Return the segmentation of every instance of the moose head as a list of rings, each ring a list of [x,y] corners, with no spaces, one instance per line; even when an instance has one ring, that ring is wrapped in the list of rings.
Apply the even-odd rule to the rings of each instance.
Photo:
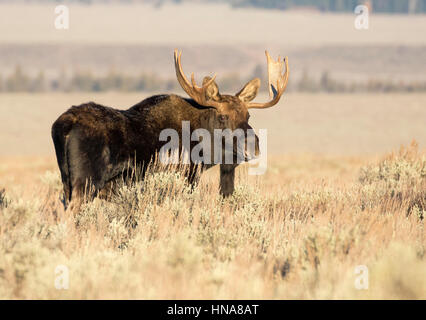
[[[286,88],[289,76],[288,59],[286,56],[282,61],[280,57],[275,62],[267,51],[265,51],[267,60],[270,101],[265,103],[255,103],[251,102],[257,95],[260,85],[260,79],[256,78],[250,81],[235,95],[221,94],[215,81],[216,75],[212,77],[204,77],[201,88],[196,83],[194,77],[194,73],[191,74],[191,82],[188,81],[183,71],[181,63],[181,58],[182,52],[175,49],[174,56],[175,67],[177,79],[183,90],[196,102],[200,105],[211,108],[215,111],[211,114],[205,127],[211,132],[215,129],[227,130],[228,135],[232,132],[241,132],[245,139],[243,142],[244,148],[239,148],[238,143],[232,143],[231,146],[233,155],[239,159],[246,161],[253,159],[259,155],[259,139],[255,134],[254,139],[254,147],[249,149],[250,141],[248,141],[249,131],[254,132],[248,122],[250,117],[249,110],[253,108],[260,109],[268,108],[277,104]],[[229,144],[225,143],[221,145],[225,148]],[[285,74],[282,73],[285,65]],[[232,164],[236,165],[235,158]],[[224,150],[223,155],[228,150]]]

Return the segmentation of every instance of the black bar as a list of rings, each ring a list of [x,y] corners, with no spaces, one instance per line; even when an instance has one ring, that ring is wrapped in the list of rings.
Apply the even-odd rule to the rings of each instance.
[[[363,319],[376,315],[382,318],[387,315],[394,316],[400,311],[405,313],[410,312],[414,313],[418,309],[421,315],[425,305],[424,301],[397,301],[393,300],[383,301],[350,301],[284,300],[163,300],[106,300],[84,301],[75,300],[67,301],[60,300],[56,301],[18,301],[0,301],[0,310],[5,316],[9,310],[15,319],[23,313],[29,312],[33,316],[39,313],[42,317],[51,316],[56,318],[71,317],[77,320],[82,317],[92,316],[98,318],[105,316],[122,320],[128,314],[134,319],[290,319],[297,315],[303,319],[313,313],[315,318],[320,316],[344,318],[348,316]]]

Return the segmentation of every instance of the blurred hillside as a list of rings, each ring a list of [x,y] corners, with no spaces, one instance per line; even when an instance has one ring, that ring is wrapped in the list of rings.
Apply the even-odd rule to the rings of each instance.
[[[160,6],[154,6],[155,2],[144,3],[133,1],[123,3],[116,1],[101,2],[94,1],[89,5],[76,1],[69,1],[70,27],[67,31],[54,28],[54,8],[59,2],[46,1],[40,2],[31,1],[0,4],[0,40],[0,91],[43,91],[48,90],[71,91],[103,91],[112,89],[130,91],[175,91],[176,84],[172,60],[173,48],[183,49],[182,63],[186,73],[194,72],[198,80],[208,74],[217,73],[220,86],[225,91],[239,89],[248,78],[258,75],[265,84],[266,74],[265,48],[275,57],[279,54],[289,56],[292,73],[289,90],[340,92],[373,91],[423,91],[426,80],[426,21],[423,15],[397,15],[371,14],[369,29],[361,31],[354,28],[355,13],[334,14],[311,11],[285,11],[254,8],[234,8],[228,4],[190,1],[179,4],[167,2]]]

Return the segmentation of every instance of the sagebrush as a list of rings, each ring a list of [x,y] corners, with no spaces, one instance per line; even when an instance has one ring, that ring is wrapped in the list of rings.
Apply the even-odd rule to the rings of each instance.
[[[426,299],[426,268],[424,232],[426,165],[425,154],[414,144],[361,168],[357,178],[340,181],[330,179],[312,180],[308,171],[298,184],[268,183],[271,179],[250,179],[244,166],[238,170],[238,186],[231,197],[224,199],[217,193],[217,179],[203,180],[193,191],[179,172],[152,170],[145,179],[132,184],[123,184],[110,201],[98,198],[83,205],[77,214],[62,210],[61,182],[57,171],[47,171],[40,180],[37,198],[23,199],[17,191],[9,195],[8,189],[0,194],[0,298],[82,299],[137,298],[142,299],[175,298],[288,299],[385,298]],[[369,290],[357,290],[354,285],[356,275],[353,270],[360,264],[369,268]],[[55,288],[55,267],[65,265],[69,270],[69,288],[61,291]],[[279,182],[287,176],[272,164],[268,169]]]

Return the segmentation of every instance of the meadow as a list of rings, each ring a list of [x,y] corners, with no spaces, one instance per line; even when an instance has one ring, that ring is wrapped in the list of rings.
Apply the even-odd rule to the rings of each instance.
[[[371,13],[369,31],[354,29],[355,15],[293,10],[283,11],[243,8],[233,9],[225,4],[210,3],[205,5],[185,2],[179,5],[167,3],[161,6],[120,4],[81,5],[70,3],[70,29],[55,29],[55,3],[9,3],[0,5],[0,185],[0,299],[426,299],[426,265],[424,219],[426,211],[426,93],[318,93],[296,92],[297,83],[306,75],[317,81],[325,74],[344,83],[373,83],[379,80],[397,84],[424,83],[426,71],[425,15],[388,15]],[[65,211],[62,202],[62,188],[50,133],[52,122],[70,106],[92,101],[124,110],[153,93],[147,92],[23,92],[24,74],[40,78],[53,87],[60,87],[62,77],[82,73],[98,77],[119,71],[128,76],[139,76],[146,73],[169,79],[177,86],[172,60],[173,48],[183,48],[185,73],[195,72],[197,78],[216,72],[219,86],[224,91],[227,75],[229,84],[242,87],[245,78],[263,72],[262,83],[266,80],[265,48],[273,55],[289,55],[291,73],[289,89],[276,107],[266,110],[252,110],[250,123],[254,129],[268,129],[268,167],[264,176],[249,176],[247,163],[237,168],[235,193],[227,199],[220,198],[218,167],[204,173],[198,186],[191,191],[178,171],[161,172],[155,166],[145,180],[131,185],[123,184],[111,201],[97,199],[82,206],[79,212]],[[262,92],[256,101],[264,101],[268,98]],[[21,76],[7,80],[20,69]],[[178,88],[173,92],[187,96]]]
[[[13,181],[0,196],[0,297],[4,299],[66,299],[122,299],[289,299],[363,299],[367,298],[402,299],[426,299],[424,217],[426,210],[426,155],[414,144],[379,159],[360,157],[286,156],[272,157],[265,177],[247,176],[247,164],[237,170],[237,191],[224,201],[218,194],[218,174],[215,169],[204,175],[198,187],[192,193],[179,172],[153,170],[145,180],[132,185],[124,184],[110,202],[98,198],[84,205],[78,213],[65,212],[60,201],[62,188],[56,164],[52,158],[26,158],[27,162],[3,161],[0,171],[1,178]],[[69,272],[68,290],[58,290],[55,286],[57,266],[65,266]],[[368,289],[357,290],[355,268],[360,265],[368,267]]]
[[[206,172],[192,193],[179,172],[152,170],[145,180],[132,185],[123,185],[111,201],[98,199],[86,204],[76,213],[65,211],[61,202],[62,187],[49,133],[51,122],[70,105],[89,100],[89,93],[70,94],[4,94],[0,96],[1,131],[0,184],[0,299],[221,299],[426,299],[426,267],[424,218],[426,211],[426,161],[423,95],[327,95],[288,94],[276,108],[252,113],[254,128],[268,128],[268,168],[264,176],[249,176],[246,164],[237,169],[236,190],[232,197],[223,200],[218,193],[218,167]],[[136,94],[92,94],[90,99],[114,106],[129,106],[139,100]],[[368,289],[357,290],[357,266],[368,267]],[[68,290],[58,290],[55,285],[59,275],[57,266],[69,270]]]

